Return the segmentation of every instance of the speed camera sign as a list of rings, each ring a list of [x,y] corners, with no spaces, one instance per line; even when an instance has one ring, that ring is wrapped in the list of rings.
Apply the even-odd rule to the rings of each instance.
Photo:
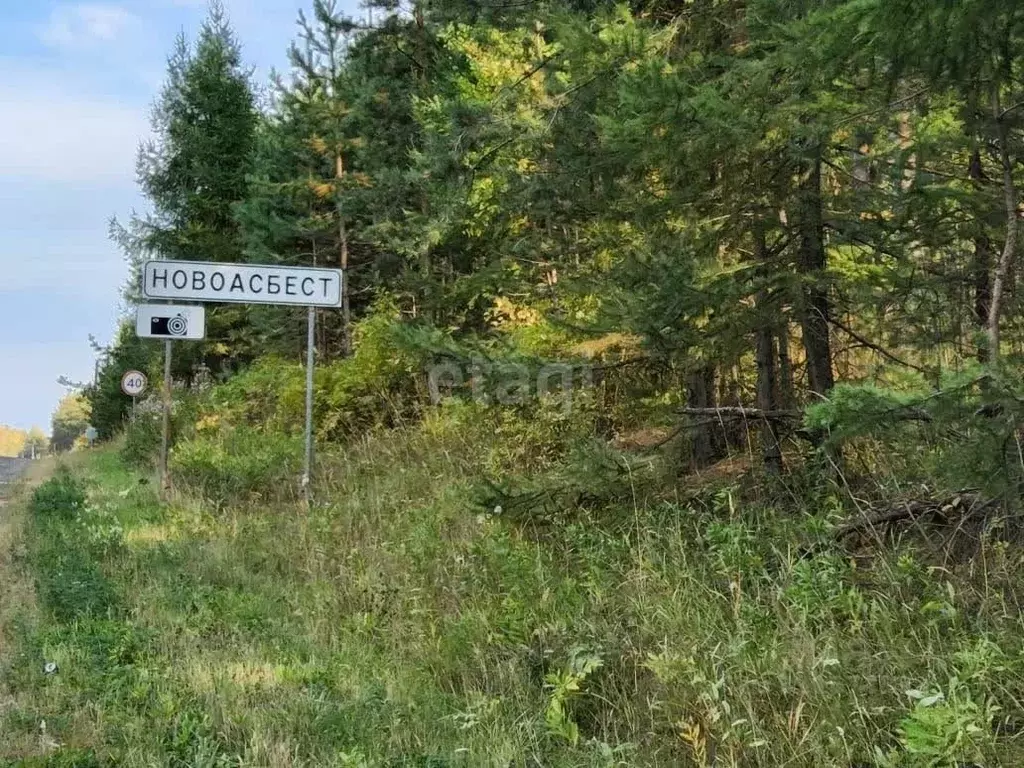
[[[132,370],[124,374],[121,381],[121,388],[124,394],[134,397],[142,395],[146,390],[148,381],[146,375],[138,371]]]
[[[156,338],[168,340],[201,340],[205,338],[205,308],[201,306],[171,305],[139,305],[136,311],[136,333],[141,338]]]

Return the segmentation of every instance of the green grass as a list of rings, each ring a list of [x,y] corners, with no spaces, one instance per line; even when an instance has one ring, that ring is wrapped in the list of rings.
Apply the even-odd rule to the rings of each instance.
[[[567,473],[564,455],[530,466],[527,434],[516,438],[512,423],[467,425],[452,412],[420,426],[374,438],[324,460],[319,501],[308,513],[286,502],[210,506],[184,495],[166,508],[113,451],[96,452],[75,474],[43,487],[28,518],[25,563],[36,583],[42,618],[12,623],[16,653],[2,667],[12,700],[0,710],[0,763],[58,766],[630,766],[943,766],[973,760],[986,766],[1023,764],[1017,725],[1024,721],[1024,630],[1017,604],[1019,552],[994,543],[969,565],[938,570],[910,547],[879,559],[867,570],[829,548],[802,560],[789,542],[820,538],[837,503],[826,492],[806,494],[807,512],[780,514],[728,487],[698,503],[685,503],[644,474],[632,478],[610,503],[563,500],[537,523],[525,510],[487,514],[479,480],[484,474],[537,483],[544,473]],[[60,664],[57,675],[44,675],[46,660]]]

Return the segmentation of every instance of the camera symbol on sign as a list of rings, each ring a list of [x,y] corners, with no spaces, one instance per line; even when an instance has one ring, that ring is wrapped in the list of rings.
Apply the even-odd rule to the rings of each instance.
[[[151,318],[151,334],[158,336],[183,337],[187,335],[188,329],[188,322],[186,317],[180,314],[172,316],[155,316]]]

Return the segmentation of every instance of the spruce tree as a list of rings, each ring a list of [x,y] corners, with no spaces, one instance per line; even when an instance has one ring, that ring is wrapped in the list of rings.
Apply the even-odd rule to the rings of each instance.
[[[258,118],[248,72],[243,68],[240,50],[221,4],[214,2],[193,47],[181,35],[168,64],[168,77],[152,115],[155,138],[140,149],[138,172],[140,186],[152,209],[144,219],[135,219],[129,229],[134,235],[136,260],[146,257],[217,262],[242,261],[242,240],[234,215],[234,207],[246,198]],[[181,359],[191,365],[203,361],[216,372],[234,360],[249,356],[244,343],[245,308],[217,307],[208,313],[207,343],[182,349]]]

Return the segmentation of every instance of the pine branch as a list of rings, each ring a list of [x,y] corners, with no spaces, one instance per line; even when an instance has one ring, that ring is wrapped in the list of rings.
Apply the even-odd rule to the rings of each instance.
[[[926,94],[931,90],[931,86],[926,86],[907,96],[900,98],[880,107],[860,112],[846,118],[837,123],[836,127],[842,126],[847,124],[883,111],[890,110],[907,102],[915,99]]]
[[[505,92],[513,90],[523,83],[530,79],[534,75],[554,60],[555,56],[546,56],[538,64],[526,72],[515,82],[508,86],[501,88],[492,100],[492,103],[497,100],[498,96]]]
[[[883,347],[868,340],[831,316],[825,319],[833,325],[844,332],[865,347],[877,352],[893,362],[916,371],[930,377],[934,377],[935,371],[927,369],[902,359],[897,356]]]

